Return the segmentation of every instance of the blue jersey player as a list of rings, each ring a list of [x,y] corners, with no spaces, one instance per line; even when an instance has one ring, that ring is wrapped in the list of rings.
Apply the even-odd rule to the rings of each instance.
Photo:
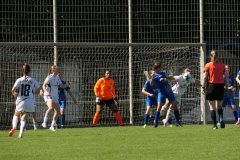
[[[146,95],[146,111],[144,115],[144,124],[143,128],[146,128],[148,123],[149,115],[150,111],[152,106],[157,106],[158,92],[158,87],[155,83],[151,85],[150,84],[150,79],[148,79],[145,83],[142,89],[142,93]],[[151,77],[153,73],[151,70]]]
[[[233,111],[234,116],[235,118],[236,123],[238,119],[237,111],[237,107],[236,109],[235,103],[233,91],[235,91],[235,89],[233,85],[234,85],[234,80],[233,76],[229,75],[229,84],[228,91],[224,93],[222,104],[222,107],[226,107],[227,104],[230,105]],[[225,65],[226,72],[230,73],[228,72],[230,72],[230,69],[228,65]],[[218,114],[218,124],[220,124],[220,117]],[[224,81],[224,86],[225,84],[225,75],[223,75]]]
[[[64,127],[65,123],[65,116],[66,102],[66,98],[65,91],[67,91],[67,92],[71,97],[75,105],[77,102],[75,98],[70,90],[70,87],[64,88],[58,87],[58,97],[60,109],[60,123],[62,128]],[[58,76],[61,80],[63,84],[66,84],[66,82],[61,79],[62,77],[61,78],[61,73],[59,73]]]
[[[239,101],[238,112],[238,120],[236,124],[239,125],[240,125],[240,101]],[[236,77],[236,81],[238,84],[239,86],[240,84],[240,70],[239,70]],[[239,91],[239,98],[240,99],[240,92],[240,88]]]
[[[167,98],[171,105],[170,107],[173,111],[174,109],[174,113],[176,124],[176,126],[182,126],[179,121],[179,114],[177,105],[177,101],[176,101],[172,90],[167,80],[174,80],[173,76],[167,77],[165,73],[164,71],[163,73],[163,68],[162,63],[158,63],[160,62],[154,64],[153,69],[155,72],[151,80],[151,84],[155,83],[158,85],[159,91],[158,101],[159,101],[155,115],[154,120],[154,125],[155,129],[158,125],[158,122],[160,114],[161,107],[165,104],[165,99]]]

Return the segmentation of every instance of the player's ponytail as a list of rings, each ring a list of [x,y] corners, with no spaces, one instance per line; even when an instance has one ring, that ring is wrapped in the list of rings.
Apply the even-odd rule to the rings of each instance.
[[[218,61],[218,56],[216,51],[214,50],[212,50],[210,54],[211,59],[212,60],[210,61],[214,63]]]
[[[52,71],[51,67],[48,72],[48,75],[50,75]]]
[[[25,78],[23,79],[26,80],[26,76],[30,73],[30,66],[26,63],[24,63],[22,67],[22,72]]]

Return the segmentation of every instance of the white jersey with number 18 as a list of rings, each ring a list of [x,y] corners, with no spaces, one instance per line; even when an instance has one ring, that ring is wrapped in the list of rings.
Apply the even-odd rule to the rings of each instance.
[[[16,101],[25,99],[27,98],[34,99],[34,90],[40,87],[40,84],[32,77],[28,76],[24,77],[24,76],[22,77],[17,79],[15,83],[14,82],[14,87],[16,87],[19,91],[17,99],[18,100]]]

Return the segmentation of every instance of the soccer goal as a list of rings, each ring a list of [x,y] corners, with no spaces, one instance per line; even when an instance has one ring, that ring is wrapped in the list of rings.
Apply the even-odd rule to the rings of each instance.
[[[16,79],[22,75],[21,70],[21,66],[23,62],[29,63],[31,69],[31,75],[37,79],[42,84],[48,73],[49,68],[54,64],[57,64],[62,74],[63,80],[73,82],[71,89],[78,101],[77,105],[73,104],[71,98],[67,94],[66,125],[79,127],[86,126],[90,126],[95,112],[95,96],[93,90],[94,85],[99,78],[103,77],[106,69],[110,69],[115,83],[116,92],[119,100],[119,109],[125,125],[143,125],[143,117],[145,110],[145,97],[141,92],[143,85],[146,80],[146,74],[152,67],[155,61],[159,61],[163,62],[165,71],[169,74],[176,75],[180,75],[185,68],[190,68],[192,75],[196,80],[200,81],[201,79],[205,62],[205,44],[169,44],[139,44],[133,43],[129,44],[111,43],[0,43],[0,60],[1,64],[0,71],[1,85],[0,97],[1,109],[0,124],[1,128],[10,127],[13,113],[15,108],[13,96],[11,94],[11,89]],[[206,123],[205,117],[205,102],[204,98],[200,92],[200,88],[191,84],[183,97],[180,106],[180,113],[182,124],[195,124]],[[99,126],[106,126],[117,125],[117,121],[109,108],[105,107],[102,115],[98,123]],[[42,121],[47,107],[44,102],[43,97],[37,96],[37,113],[39,125]],[[32,125],[30,116],[28,126]]]

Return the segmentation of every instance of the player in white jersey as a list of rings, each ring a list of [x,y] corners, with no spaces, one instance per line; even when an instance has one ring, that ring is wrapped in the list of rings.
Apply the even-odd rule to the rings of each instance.
[[[192,83],[197,84],[195,85],[201,86],[200,82],[195,81],[195,79],[191,76],[190,69],[188,68],[186,68],[182,74],[178,76],[174,76],[175,81],[175,85],[172,88],[172,90],[174,94],[175,98],[178,103],[178,105],[181,101],[181,97],[187,89],[188,86]],[[169,119],[171,112],[173,112],[173,110],[171,110],[171,106],[169,109],[169,105],[170,105],[168,101],[166,101],[166,104],[162,107],[162,111],[163,113],[166,109],[167,111],[166,117],[167,118],[163,119],[163,123],[165,127]]]
[[[26,123],[26,119],[28,118],[29,114],[35,112],[35,103],[34,94],[38,94],[41,89],[41,87],[37,81],[32,77],[29,76],[30,72],[30,67],[29,65],[25,63],[22,67],[22,71],[24,76],[17,79],[13,86],[12,91],[13,96],[17,98],[16,101],[16,107],[12,122],[13,127],[9,133],[10,134],[7,135],[12,136],[16,129],[17,129],[18,117],[21,117],[21,122],[19,136],[17,137],[22,138],[24,130]]]
[[[53,109],[55,110],[54,114],[50,129],[50,130],[55,131],[54,125],[55,127],[56,123],[56,122],[60,113],[60,110],[58,98],[58,87],[65,88],[72,84],[72,82],[69,82],[65,84],[62,84],[62,82],[58,76],[57,76],[59,72],[58,71],[58,67],[55,65],[51,67],[49,71],[49,74],[46,78],[43,85],[44,97],[44,99],[48,107],[48,108],[45,114],[44,120],[42,124],[42,125],[45,129],[47,126],[48,116],[52,110]]]

